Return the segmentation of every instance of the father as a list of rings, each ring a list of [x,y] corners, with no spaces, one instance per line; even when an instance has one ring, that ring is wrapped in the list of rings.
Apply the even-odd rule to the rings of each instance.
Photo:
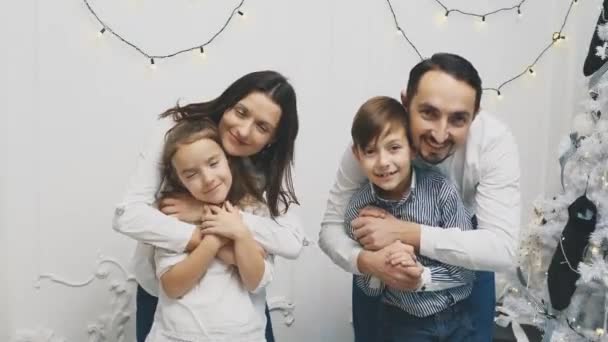
[[[482,90],[481,81],[477,71],[469,61],[454,54],[438,53],[416,65],[410,72],[407,88],[401,93],[402,102],[408,114],[410,144],[416,151],[416,164],[436,168],[455,184],[465,205],[476,216],[477,230],[463,231],[455,227],[451,228],[430,227],[411,222],[401,221],[377,208],[367,207],[352,224],[358,241],[351,240],[344,227],[344,212],[350,198],[366,179],[348,147],[342,159],[335,182],[330,192],[319,238],[320,248],[339,266],[349,273],[374,275],[391,287],[412,290],[433,286],[431,279],[422,279],[423,269],[420,265],[409,267],[390,266],[385,261],[391,247],[386,247],[398,240],[406,244],[413,258],[415,253],[446,263],[478,271],[472,294],[468,300],[477,332],[476,341],[490,342],[492,338],[495,300],[494,272],[513,270],[520,222],[520,173],[517,146],[509,129],[490,114],[479,109]],[[385,304],[369,301],[357,286],[353,286],[353,318],[356,342],[367,342],[377,328],[379,305]]]

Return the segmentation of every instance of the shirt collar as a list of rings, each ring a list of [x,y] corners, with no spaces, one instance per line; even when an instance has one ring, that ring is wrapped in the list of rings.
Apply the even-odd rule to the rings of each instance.
[[[404,203],[410,196],[410,195],[414,193],[416,186],[416,174],[415,167],[411,167],[411,184],[409,189],[403,194],[401,199],[397,200],[391,200],[383,198],[377,193],[376,189],[374,184],[370,180],[369,184],[373,198],[378,201],[385,204],[390,205],[400,205]]]

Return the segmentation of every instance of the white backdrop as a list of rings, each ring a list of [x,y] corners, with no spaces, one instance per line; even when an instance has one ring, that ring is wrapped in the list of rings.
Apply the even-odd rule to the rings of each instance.
[[[0,35],[3,46],[0,56],[0,94],[2,101],[0,195],[0,257],[4,266],[0,278],[0,340],[37,333],[42,341],[113,341],[122,325],[120,314],[131,315],[125,326],[125,341],[133,340],[133,305],[128,296],[132,283],[127,283],[119,268],[127,266],[135,243],[111,230],[113,207],[121,195],[146,131],[158,113],[175,104],[212,98],[239,76],[258,69],[276,69],[290,78],[297,90],[301,129],[297,145],[295,180],[307,236],[316,241],[327,192],[332,182],[339,158],[348,142],[350,122],[355,111],[366,98],[381,94],[397,97],[418,57],[396,32],[386,0],[312,0],[308,1],[246,0],[246,18],[236,17],[218,39],[207,47],[205,60],[192,53],[157,62],[157,70],[148,69],[149,61],[106,33],[100,40],[96,34],[101,28],[80,0],[62,1],[23,0],[0,5]],[[493,111],[511,127],[518,139],[521,155],[525,223],[533,198],[556,191],[558,168],[555,151],[558,140],[568,129],[577,103],[584,94],[582,66],[598,12],[598,0],[578,0],[564,31],[568,39],[549,51],[535,68],[536,77],[526,76],[505,87],[500,101],[492,91],[484,95],[482,106]],[[441,23],[442,10],[434,0],[392,1],[403,29],[426,57],[437,51],[457,52],[470,59],[480,71],[485,86],[494,86],[523,70],[550,41],[553,32],[558,30],[570,1],[526,1],[521,19],[512,11],[488,17],[483,26],[479,20],[454,13]],[[288,327],[280,310],[272,314],[277,341],[350,341],[350,278],[313,245],[305,249],[298,261],[282,264],[279,279],[274,283],[269,297],[284,298],[295,303],[295,322]],[[157,1],[134,0],[89,1],[111,27],[153,54],[164,54],[202,43],[216,31],[238,0],[214,2],[199,0]],[[480,13],[517,4],[516,0],[488,1],[444,0],[447,6]],[[68,286],[46,279],[36,282],[37,276],[46,274],[79,286]],[[97,267],[100,255],[117,262]]]

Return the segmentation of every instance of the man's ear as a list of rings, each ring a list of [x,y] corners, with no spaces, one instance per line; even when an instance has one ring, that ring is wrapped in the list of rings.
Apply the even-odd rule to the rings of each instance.
[[[407,99],[407,95],[405,87],[401,92],[400,94],[401,100],[403,106],[406,107]],[[407,111],[407,108],[406,109]]]

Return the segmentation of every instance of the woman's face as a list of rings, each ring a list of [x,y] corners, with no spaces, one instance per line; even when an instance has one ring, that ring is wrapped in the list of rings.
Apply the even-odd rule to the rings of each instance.
[[[220,204],[224,202],[228,194],[232,184],[232,176],[226,156],[223,150],[213,139],[201,139],[189,144],[180,145],[172,159],[172,164],[179,179],[193,197],[205,203]]]
[[[262,92],[252,92],[223,113],[222,117],[219,124],[219,132],[224,150],[230,155],[240,157],[250,156],[258,153],[267,145],[273,141],[282,114],[281,109],[272,99]]]

